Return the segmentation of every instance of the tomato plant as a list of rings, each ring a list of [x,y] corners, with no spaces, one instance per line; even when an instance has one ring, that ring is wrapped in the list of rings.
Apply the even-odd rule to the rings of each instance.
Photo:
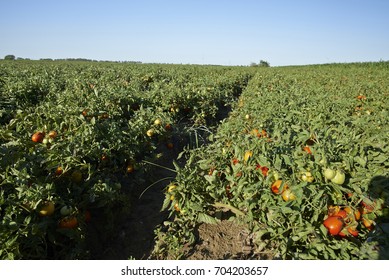
[[[0,250],[0,258],[8,259],[88,258],[86,244],[88,212],[105,213],[98,216],[107,227],[107,240],[116,234],[114,217],[116,212],[129,208],[127,199],[134,189],[145,188],[155,176],[152,163],[185,147],[178,159],[184,164],[177,166],[176,175],[167,189],[163,207],[170,212],[170,220],[164,223],[165,250],[171,244],[193,244],[196,239],[194,232],[199,223],[216,223],[223,219],[235,220],[246,225],[253,234],[253,241],[260,251],[274,252],[277,259],[355,259],[378,258],[377,248],[385,246],[386,234],[379,229],[387,216],[388,193],[385,181],[388,177],[389,148],[386,142],[388,127],[388,63],[377,63],[256,69],[241,67],[174,65],[135,65],[123,64],[1,61],[0,101],[6,105],[0,109],[0,205],[1,223],[0,236],[5,245]],[[336,236],[329,235],[323,221],[331,217],[336,223],[343,219],[343,227]],[[61,223],[73,229],[58,228]],[[328,206],[336,207],[332,214]]]
[[[343,65],[281,69],[265,69],[252,77],[231,111],[228,118],[221,123],[207,146],[183,153],[188,163],[178,171],[175,181],[174,203],[170,200],[171,194],[166,194],[164,209],[169,209],[173,219],[168,228],[183,239],[182,244],[192,244],[196,237],[189,233],[200,223],[216,223],[226,215],[246,224],[255,235],[257,246],[267,252],[276,250],[274,258],[293,259],[361,259],[380,258],[380,253],[372,243],[388,247],[387,234],[374,229],[374,223],[384,219],[387,200],[382,190],[385,183],[373,181],[377,177],[388,178],[388,147],[385,142],[389,119],[387,113],[389,109],[384,92],[388,92],[388,84],[381,85],[388,73],[388,63],[383,64]],[[374,84],[377,90],[367,98],[356,99],[354,95],[365,95],[366,91],[355,88],[356,80],[367,89]],[[365,77],[366,71],[373,71],[377,76],[369,82]],[[373,202],[370,193],[380,201],[378,208]],[[174,238],[168,234],[163,237],[174,243]],[[178,201],[181,212],[175,211],[174,206]],[[356,114],[355,106],[360,108]]]
[[[6,245],[0,251],[0,258],[21,259],[38,258],[87,258],[86,242],[87,230],[85,223],[89,218],[89,209],[105,212],[99,217],[110,230],[104,230],[107,239],[118,232],[112,229],[121,222],[110,218],[116,211],[130,211],[127,201],[133,190],[152,183],[154,167],[149,164],[165,156],[170,157],[192,132],[196,131],[196,146],[205,141],[206,136],[199,133],[207,125],[217,125],[217,114],[232,103],[243,90],[254,71],[244,68],[159,65],[136,65],[101,63],[56,62],[52,63],[31,61],[11,64],[1,61],[0,102],[7,100],[7,107],[0,109],[0,209],[2,224],[0,236]],[[51,204],[44,205],[45,200],[54,203],[54,212]],[[77,217],[77,227],[74,222],[70,217]],[[73,227],[72,231],[65,230],[61,227]],[[70,244],[66,248],[59,244]],[[175,200],[181,196],[175,194]]]

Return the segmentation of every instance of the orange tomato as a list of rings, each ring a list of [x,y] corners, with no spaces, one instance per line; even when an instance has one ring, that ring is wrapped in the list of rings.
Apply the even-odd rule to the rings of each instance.
[[[284,183],[283,188],[281,192],[280,187],[282,186],[283,182],[281,179],[276,180],[271,186],[271,189],[274,194],[280,194],[285,190],[289,188],[287,184],[285,184]]]
[[[348,227],[347,229],[350,234],[355,237],[357,237],[359,233],[356,229],[355,227]]]
[[[251,135],[255,136],[259,136],[260,138],[260,133],[258,129],[254,129],[251,131]]]
[[[359,100],[365,100],[366,98],[366,96],[362,95],[358,95],[357,98]]]
[[[304,146],[303,149],[307,154],[312,154],[312,152],[309,146]]]
[[[58,166],[55,172],[56,177],[57,176],[60,176],[63,172],[63,168],[60,166]]]
[[[53,130],[49,132],[48,135],[51,139],[52,139],[56,138],[58,134],[57,133],[55,130]]]
[[[357,208],[354,212],[354,216],[356,221],[360,220],[361,216],[361,213]]]
[[[364,225],[368,230],[372,230],[374,227],[374,221],[367,218],[362,217],[362,221]]]
[[[43,202],[39,209],[39,215],[43,217],[46,216],[50,216],[54,213],[55,207],[54,203],[50,201],[46,201],[44,202]]]
[[[128,164],[130,165],[127,165],[126,170],[127,173],[131,173],[134,172],[134,166],[132,164]]]
[[[43,132],[37,132],[33,134],[32,137],[32,141],[37,143],[41,143],[43,140],[45,136],[45,133]]]
[[[261,134],[261,136],[266,138],[267,136],[268,138],[268,135],[266,131],[267,130],[262,129]]]

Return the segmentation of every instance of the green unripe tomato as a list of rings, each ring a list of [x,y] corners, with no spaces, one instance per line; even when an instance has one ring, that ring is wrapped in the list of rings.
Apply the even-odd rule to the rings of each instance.
[[[337,170],[335,176],[331,179],[331,183],[332,182],[336,184],[341,185],[344,183],[345,179],[345,175],[343,171],[339,170]]]
[[[72,213],[73,209],[71,206],[69,206],[65,205],[67,206],[63,206],[60,210],[61,215],[64,216],[70,215]]]
[[[335,176],[336,175],[336,171],[328,168],[326,170],[325,168],[324,174],[325,178],[329,180],[332,180]]]

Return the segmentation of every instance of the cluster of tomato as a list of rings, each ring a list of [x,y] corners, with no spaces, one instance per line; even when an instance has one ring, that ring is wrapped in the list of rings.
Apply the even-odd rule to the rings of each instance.
[[[55,130],[51,130],[46,136],[46,134],[45,132],[39,131],[35,132],[32,136],[32,141],[36,143],[41,143],[45,144],[52,143],[57,136],[58,135],[56,131]]]
[[[360,206],[357,208],[353,208],[349,206],[328,206],[328,214],[323,224],[327,229],[329,234],[335,236],[345,237],[351,235],[357,237],[359,233],[357,229],[360,220],[362,223],[368,230],[373,230],[375,222],[372,218],[373,213],[377,206],[374,202],[367,198],[360,203]]]
[[[334,236],[339,235],[337,236],[345,237],[350,234],[355,237],[357,237],[359,233],[357,229],[356,229],[358,225],[358,221],[361,217],[361,213],[357,210],[353,210],[350,206],[343,207],[337,206],[328,206],[328,217],[324,220],[323,224],[327,229],[329,234]]]
[[[174,144],[173,144],[171,136],[169,132],[170,132],[173,130],[172,125],[171,123],[166,123],[164,124],[162,120],[160,118],[156,118],[158,119],[155,119],[153,127],[151,128],[146,131],[146,135],[151,138],[158,134],[160,130],[160,127],[164,127],[164,130],[168,133],[162,137],[164,141],[167,148],[171,150],[172,149],[174,148]]]
[[[58,221],[58,228],[64,228],[71,229],[76,228],[79,224],[79,217],[83,217],[84,222],[88,223],[91,218],[91,213],[87,210],[81,213],[70,206],[64,205],[66,206],[61,207],[60,212],[62,218]],[[50,201],[43,201],[38,208],[38,212],[41,217],[48,217],[53,215],[55,211],[55,206],[54,202]]]
[[[296,199],[296,195],[282,179],[277,179],[271,186],[271,190],[274,194],[281,195],[284,201],[291,201]]]

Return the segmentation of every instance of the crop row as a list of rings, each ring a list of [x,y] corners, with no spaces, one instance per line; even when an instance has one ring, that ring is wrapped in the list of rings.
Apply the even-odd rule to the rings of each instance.
[[[389,152],[389,85],[387,81],[389,70],[388,63],[333,65],[261,69],[250,81],[228,117],[210,137],[210,145],[186,151],[181,156],[186,157],[188,164],[178,169],[175,181],[166,188],[165,209],[169,209],[171,218],[158,231],[158,240],[154,255],[158,257],[185,258],[185,252],[179,248],[198,242],[195,232],[200,223],[214,223],[226,218],[245,225],[253,234],[253,242],[257,248],[247,257],[285,259],[365,259],[388,258]]]
[[[88,223],[95,218],[104,221],[104,230],[108,238],[114,231],[114,212],[128,209],[129,197],[134,188],[144,188],[145,178],[150,176],[152,170],[148,162],[152,162],[167,153],[177,144],[176,140],[187,137],[186,130],[215,124],[217,116],[225,106],[229,106],[239,96],[252,74],[248,68],[208,67],[160,65],[140,65],[81,63],[15,62],[10,63],[3,61],[0,73],[0,209],[1,222],[0,237],[0,259],[63,259],[88,258]]]

